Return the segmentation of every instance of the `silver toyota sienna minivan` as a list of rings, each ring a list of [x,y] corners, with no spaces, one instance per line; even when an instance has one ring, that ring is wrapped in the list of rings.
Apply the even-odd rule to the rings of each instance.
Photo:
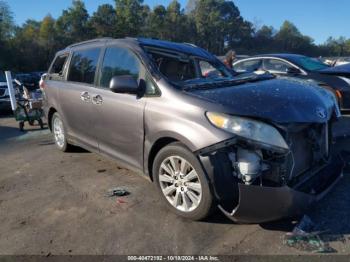
[[[276,77],[268,73],[239,75],[228,69],[216,57],[204,50],[191,44],[137,38],[114,39],[104,38],[74,44],[58,52],[48,72],[41,81],[41,86],[44,91],[44,105],[47,119],[58,149],[68,151],[72,145],[78,145],[91,151],[112,157],[128,168],[140,171],[154,182],[167,206],[181,216],[196,220],[205,219],[216,206],[231,219],[238,222],[255,223],[273,220],[302,213],[310,204],[319,199],[341,178],[343,163],[340,157],[332,153],[332,123],[339,117],[339,109],[332,93],[314,83],[291,78]]]

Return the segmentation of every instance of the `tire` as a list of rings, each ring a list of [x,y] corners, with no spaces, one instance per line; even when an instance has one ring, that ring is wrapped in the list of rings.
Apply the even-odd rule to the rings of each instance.
[[[165,202],[168,208],[180,216],[186,218],[193,220],[201,220],[209,216],[213,209],[214,205],[214,200],[209,185],[208,180],[200,163],[193,153],[180,143],[172,143],[160,150],[156,156],[153,165],[153,175],[154,181],[162,198]],[[185,164],[182,166],[183,161]]]
[[[19,123],[19,128],[22,133],[24,130],[24,123],[25,122],[21,121]]]
[[[41,129],[44,129],[44,124],[41,118],[40,120],[39,118],[38,122]]]
[[[71,146],[68,142],[66,136],[66,130],[59,114],[56,111],[52,117],[51,123],[53,136],[55,143],[57,148],[63,152],[66,152],[70,151]]]

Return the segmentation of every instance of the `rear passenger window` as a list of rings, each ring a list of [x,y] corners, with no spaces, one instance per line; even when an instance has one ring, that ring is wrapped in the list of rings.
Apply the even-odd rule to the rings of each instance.
[[[101,87],[109,87],[110,80],[115,76],[124,75],[132,75],[136,79],[138,79],[140,70],[140,63],[137,57],[127,49],[118,47],[110,47],[106,49],[101,71],[100,84]]]
[[[53,79],[55,80],[62,79],[64,71],[65,66],[68,58],[68,54],[64,54],[64,55],[57,56],[51,68],[50,72],[49,72],[52,78]]]
[[[95,48],[91,49],[80,50],[75,52],[74,51],[70,65],[69,73],[68,77],[68,81],[78,82],[82,83],[93,84],[94,82],[95,74],[98,61],[100,53],[101,48]]]

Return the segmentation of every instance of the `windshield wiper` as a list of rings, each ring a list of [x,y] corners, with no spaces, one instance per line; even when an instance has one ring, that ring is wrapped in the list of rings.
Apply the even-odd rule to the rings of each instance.
[[[207,89],[217,87],[225,87],[238,85],[243,84],[249,82],[254,82],[272,79],[277,77],[271,74],[264,74],[262,75],[250,75],[246,77],[240,77],[242,78],[224,80],[220,81],[216,81],[199,83],[188,84],[183,87],[183,90],[188,91],[186,90],[195,89]]]

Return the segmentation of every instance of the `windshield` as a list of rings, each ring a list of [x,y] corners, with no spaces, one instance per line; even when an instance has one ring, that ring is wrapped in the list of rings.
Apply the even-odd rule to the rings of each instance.
[[[170,50],[166,50],[147,48],[148,53],[159,72],[172,82],[181,85],[185,84],[187,81],[198,80],[206,80],[211,81],[214,79],[224,79],[229,78],[233,76],[231,72],[221,62],[217,61],[209,61],[200,57],[196,57]]]
[[[5,75],[3,71],[0,71],[0,82],[6,82],[6,80]]]
[[[316,59],[315,59],[308,57],[298,57],[300,58],[296,58],[296,63],[301,67],[309,71],[317,71],[328,68],[329,66]]]

